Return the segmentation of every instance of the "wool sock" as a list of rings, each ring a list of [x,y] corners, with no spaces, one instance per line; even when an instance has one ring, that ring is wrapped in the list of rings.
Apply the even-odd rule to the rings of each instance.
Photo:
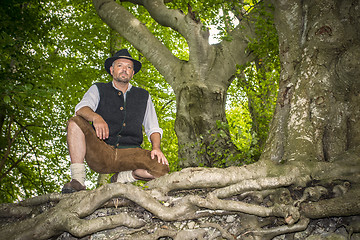
[[[117,178],[117,182],[126,183],[130,183],[135,181],[137,180],[133,177],[132,173],[133,171],[131,170],[129,171],[127,171],[119,172]]]
[[[83,163],[73,163],[70,165],[71,175],[72,179],[76,179],[78,181],[83,185],[85,186],[85,177],[86,179],[85,170],[85,164]]]

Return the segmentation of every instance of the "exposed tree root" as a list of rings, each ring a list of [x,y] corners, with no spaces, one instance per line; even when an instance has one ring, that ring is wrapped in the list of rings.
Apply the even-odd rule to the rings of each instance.
[[[269,163],[260,163],[242,167],[233,167],[226,169],[212,169],[192,168],[168,175],[150,182],[144,189],[130,184],[113,183],[105,185],[93,191],[85,191],[67,195],[55,194],[32,199],[13,205],[2,205],[0,209],[0,216],[10,215],[15,216],[27,216],[31,214],[37,216],[11,224],[6,224],[1,227],[0,234],[7,239],[47,239],[67,231],[75,236],[80,237],[96,232],[121,226],[126,226],[129,230],[128,238],[132,236],[132,230],[139,237],[138,229],[150,223],[142,217],[131,211],[90,219],[84,219],[99,208],[111,206],[133,208],[137,206],[146,210],[151,214],[150,218],[168,222],[183,221],[202,218],[219,214],[244,214],[250,216],[257,216],[271,221],[264,221],[252,230],[247,226],[236,235],[251,236],[255,239],[270,239],[278,235],[304,230],[308,226],[309,219],[337,216],[345,216],[360,215],[360,189],[358,184],[359,176],[359,171],[354,169],[354,162],[347,167],[342,166],[340,171],[336,163],[312,163],[311,166],[291,164],[274,166]],[[207,224],[203,224],[196,229],[179,229],[173,228],[159,229],[152,233],[146,232],[141,239],[156,239],[162,236],[167,236],[174,239],[211,238],[204,229],[214,228],[218,234],[227,239],[234,239],[233,233],[229,233],[225,227],[213,222]],[[34,207],[51,201],[46,212],[34,211]],[[353,224],[350,231],[358,231],[358,225]],[[276,220],[276,225],[269,217]]]
[[[67,197],[67,196],[61,194],[55,193],[51,194],[48,194],[28,199],[25,200],[17,204],[10,203],[8,204],[1,204],[0,207],[0,218],[2,217],[6,217],[10,216],[19,218],[28,216],[32,214],[38,214],[42,211],[41,210],[34,207],[35,206],[45,204],[51,202],[57,202]]]
[[[209,228],[209,227],[218,229],[220,232],[222,237],[229,240],[235,239],[235,237],[228,232],[228,231],[218,224],[216,223],[208,223],[201,225],[201,227],[208,228]]]
[[[5,225],[0,230],[1,236],[5,239],[22,239],[26,240],[31,239],[47,239],[66,231],[77,237],[81,237],[102,230],[116,227],[120,225],[137,228],[142,226],[146,223],[139,219],[130,217],[126,214],[121,214],[113,216],[109,216],[90,220],[83,220],[82,218],[90,214],[103,204],[107,199],[101,198],[101,189],[89,192],[84,191],[68,195],[55,206],[47,211],[36,216],[36,217],[27,219],[23,221],[17,222],[11,225]]]
[[[303,219],[301,219],[297,224],[289,226],[290,225],[285,225],[268,229],[263,229],[255,230],[251,232],[248,232],[248,234],[251,234],[257,237],[261,237],[259,239],[265,240],[267,239],[271,239],[276,236],[288,233],[296,232],[304,230],[307,228],[309,221],[309,219],[305,218]]]
[[[335,216],[333,217],[342,216],[347,216],[360,215],[360,189],[358,185],[356,185],[356,189],[352,189],[342,196],[334,198],[329,199],[325,199],[317,202],[305,203],[301,206],[302,214],[310,218],[323,218],[329,216]]]
[[[175,230],[157,229],[154,234],[149,234],[147,233],[143,235],[137,236],[133,238],[128,238],[135,240],[139,239],[148,240],[156,240],[160,238],[161,237],[169,237],[174,240],[195,239],[202,240],[204,235],[205,235],[205,230],[203,229],[183,230],[177,231],[179,230]]]

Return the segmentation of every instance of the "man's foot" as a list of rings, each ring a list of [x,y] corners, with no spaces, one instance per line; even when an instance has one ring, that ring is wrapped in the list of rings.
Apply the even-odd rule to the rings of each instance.
[[[75,179],[72,179],[74,180],[70,180],[72,181],[67,183],[63,186],[62,191],[63,194],[71,193],[83,190],[86,190],[86,187],[80,183],[80,182]]]
[[[125,171],[117,173],[116,173],[110,178],[111,183],[119,182],[124,183],[129,183],[134,182],[138,179],[135,179],[133,175],[133,171],[131,170],[127,171]]]

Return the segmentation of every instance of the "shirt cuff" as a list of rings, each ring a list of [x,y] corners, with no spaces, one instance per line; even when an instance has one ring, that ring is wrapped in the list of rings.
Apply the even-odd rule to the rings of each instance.
[[[150,136],[154,133],[158,132],[159,134],[160,132],[160,138],[162,138],[163,132],[164,131],[160,128],[152,128],[154,129],[150,129],[147,133],[146,131],[146,135],[148,138],[149,142],[151,142]]]

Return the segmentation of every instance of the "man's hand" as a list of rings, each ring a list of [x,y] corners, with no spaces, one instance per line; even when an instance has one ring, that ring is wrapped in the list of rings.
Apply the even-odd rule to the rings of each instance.
[[[109,136],[109,129],[108,125],[102,117],[98,114],[93,111],[90,107],[86,106],[85,106],[81,108],[76,112],[76,115],[81,116],[87,120],[93,122],[93,125],[95,129],[97,137],[100,139],[107,139]]]
[[[169,165],[168,161],[164,155],[161,150],[160,145],[161,138],[160,133],[156,132],[155,132],[151,134],[150,138],[152,145],[151,158],[154,159],[155,159],[155,155],[158,159],[158,162],[164,164]]]
[[[96,133],[96,134],[99,139],[103,139],[103,140],[108,138],[109,136],[109,129],[108,125],[103,118],[99,115],[98,115],[93,119],[93,123]]]
[[[169,165],[168,161],[160,149],[153,149],[151,152],[151,158],[154,159],[155,159],[155,155],[157,158],[159,163],[166,164],[164,165]]]

